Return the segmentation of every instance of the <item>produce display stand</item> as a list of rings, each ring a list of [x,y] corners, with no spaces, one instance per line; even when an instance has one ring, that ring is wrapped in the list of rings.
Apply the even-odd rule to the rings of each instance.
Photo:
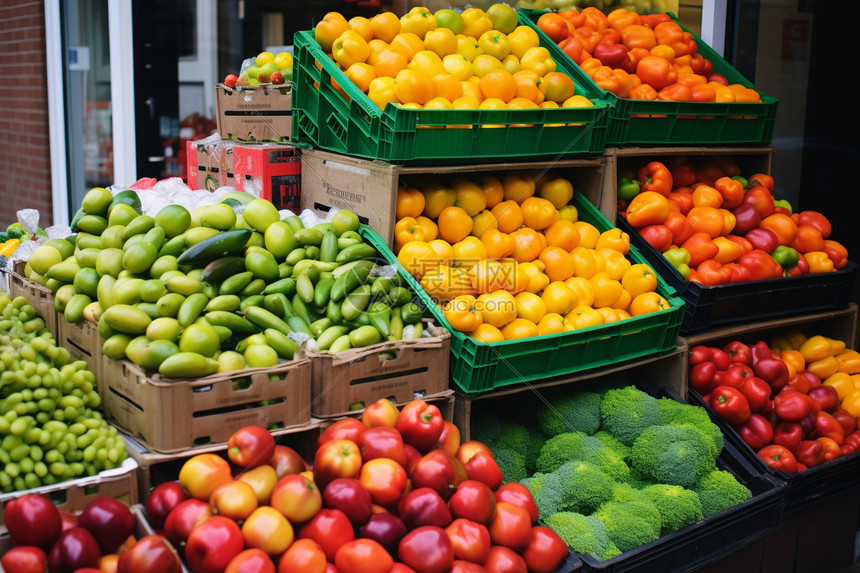
[[[14,298],[22,295],[44,320],[47,328],[55,339],[58,339],[58,317],[54,307],[54,297],[51,290],[26,278],[24,272],[26,261],[16,260],[12,270],[6,270],[9,282],[9,298]]]

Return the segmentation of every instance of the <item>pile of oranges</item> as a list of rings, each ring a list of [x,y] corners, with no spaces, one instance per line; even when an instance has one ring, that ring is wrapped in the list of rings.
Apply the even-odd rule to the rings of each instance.
[[[599,325],[669,308],[669,302],[655,291],[658,279],[648,264],[633,264],[626,256],[630,248],[629,235],[616,228],[601,232],[595,225],[579,219],[578,209],[570,203],[575,190],[570,180],[548,171],[514,170],[499,176],[490,173],[474,178],[458,176],[448,181],[432,180],[401,187],[398,192],[394,247],[399,261],[443,310],[451,327],[485,343],[559,333]]]
[[[574,80],[564,72],[556,70],[556,63],[546,48],[540,46],[539,36],[532,27],[518,25],[517,12],[509,6],[499,3],[486,9],[469,8],[460,13],[447,8],[434,12],[418,6],[401,17],[391,12],[383,12],[370,18],[357,16],[347,20],[340,12],[329,12],[314,28],[315,39],[346,76],[382,110],[389,103],[412,109],[525,109],[571,107],[590,107],[594,104],[586,97],[577,94]]]

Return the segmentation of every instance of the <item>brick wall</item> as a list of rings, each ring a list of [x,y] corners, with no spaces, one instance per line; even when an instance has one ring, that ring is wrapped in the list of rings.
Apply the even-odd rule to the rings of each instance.
[[[0,223],[4,227],[15,219],[16,211],[23,208],[34,208],[40,210],[40,226],[46,227],[52,224],[52,206],[47,91],[45,79],[46,54],[45,45],[45,23],[44,4],[42,0],[0,0],[0,66],[4,76],[0,88]]]

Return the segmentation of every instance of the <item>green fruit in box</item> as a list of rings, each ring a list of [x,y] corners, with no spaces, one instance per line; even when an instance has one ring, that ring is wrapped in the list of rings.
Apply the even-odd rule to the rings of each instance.
[[[147,272],[158,257],[158,251],[155,245],[142,241],[128,249],[124,254],[122,261],[123,267],[133,273],[140,274]]]
[[[150,269],[150,276],[157,279],[161,278],[163,274],[169,271],[178,269],[178,265],[176,256],[170,255],[160,255],[152,265]]]
[[[183,329],[182,325],[174,318],[165,316],[154,319],[147,328],[146,335],[150,340],[167,340],[178,341]]]
[[[237,352],[233,351],[224,351],[217,357],[218,367],[218,372],[226,372],[244,369],[247,365],[243,356]]]
[[[109,190],[99,187],[95,187],[86,193],[82,201],[81,207],[86,214],[91,214],[103,216],[107,214],[108,208],[113,200],[113,196]]]
[[[121,249],[115,248],[106,248],[97,255],[96,262],[96,269],[100,276],[109,275],[117,277],[123,269],[123,259],[124,253]]]
[[[54,246],[43,244],[36,248],[31,255],[29,260],[29,264],[33,270],[43,276],[53,266],[62,262],[65,258],[61,252]]]
[[[126,357],[134,363],[139,365],[142,362],[141,355],[143,349],[150,341],[144,334],[131,339],[127,345],[125,351]]]
[[[146,233],[155,226],[155,222],[154,218],[148,215],[138,215],[137,217],[128,223],[122,235],[122,239],[126,241],[135,235],[144,234]]]
[[[42,244],[45,245],[49,245],[55,248],[59,251],[62,256],[64,260],[73,255],[75,251],[75,245],[64,239],[49,239]]]
[[[280,218],[277,208],[271,202],[264,199],[256,198],[248,203],[242,214],[243,219],[253,228],[259,232],[264,233],[269,225],[279,220]]]
[[[115,283],[111,291],[110,296],[113,304],[120,304],[133,305],[141,300],[140,293],[144,280],[140,278],[120,278]]]
[[[152,320],[147,314],[135,306],[124,304],[114,304],[103,312],[102,316],[108,326],[116,331],[131,334],[143,334],[146,330]]]
[[[228,200],[235,200],[245,205],[246,205],[256,198],[252,194],[236,191],[232,191],[224,194],[222,197],[221,201],[224,202]]]
[[[201,226],[213,228],[221,231],[225,231],[231,229],[235,225],[237,217],[235,212],[231,206],[222,203],[206,206],[200,208],[199,217],[199,223]]]
[[[161,375],[167,378],[197,378],[212,374],[218,371],[218,362],[215,360],[194,352],[180,352],[167,358],[160,366],[158,370]]]
[[[146,369],[153,370],[157,370],[164,361],[171,356],[181,352],[175,342],[168,340],[151,340],[141,348],[139,354],[139,365]]]
[[[141,203],[140,198],[134,190],[122,190],[115,195],[108,208],[108,218],[109,218],[118,204],[123,204],[132,208],[136,213],[141,214]]]
[[[143,283],[140,287],[140,299],[144,301],[153,303],[157,302],[160,297],[166,294],[167,290],[163,280],[156,279],[151,279],[143,282]]]
[[[220,234],[219,230],[208,227],[202,227],[198,226],[189,228],[183,235],[185,238],[185,246],[190,248],[204,241]]]
[[[115,360],[119,360],[125,358],[126,354],[126,348],[132,339],[129,335],[121,333],[117,333],[105,339],[102,345],[102,353],[108,358]]]
[[[82,268],[95,268],[97,257],[100,249],[89,248],[80,250],[75,255],[75,259]]]
[[[264,234],[264,240],[266,249],[272,253],[276,259],[284,259],[298,244],[294,237],[294,231],[290,226],[281,221],[276,221],[269,225]]]
[[[191,213],[184,207],[177,204],[172,204],[164,207],[156,214],[155,219],[156,224],[164,228],[167,237],[172,238],[182,234],[189,228],[191,221]]]
[[[73,285],[76,292],[88,295],[91,299],[96,300],[98,296],[97,288],[100,280],[100,276],[94,268],[84,267],[77,272],[73,280]]]
[[[109,223],[107,219],[99,215],[94,215],[86,214],[78,222],[78,229],[85,232],[95,235],[99,235],[107,228]]]
[[[278,354],[272,347],[267,344],[256,344],[248,346],[243,355],[245,360],[249,367],[257,368],[262,367],[271,367],[277,365],[278,361]]]

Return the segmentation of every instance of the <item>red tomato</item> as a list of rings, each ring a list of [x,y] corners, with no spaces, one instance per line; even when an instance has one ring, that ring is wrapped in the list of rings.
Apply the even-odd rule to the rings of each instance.
[[[212,493],[218,486],[232,482],[233,479],[229,462],[214,453],[202,453],[189,458],[183,465],[179,473],[179,482],[191,496],[199,500],[208,501]]]
[[[342,477],[355,478],[359,473],[362,461],[358,445],[350,439],[340,439],[326,442],[319,446],[315,454],[313,466],[314,481],[322,488],[334,479]]]
[[[270,464],[275,470],[278,478],[291,474],[299,473],[310,469],[308,465],[299,453],[292,448],[280,444],[275,446],[272,459],[270,460]]]
[[[200,573],[222,573],[232,559],[242,551],[244,544],[241,531],[236,522],[229,518],[215,515],[196,525],[192,530],[188,537],[185,548],[185,557],[191,570]]]
[[[33,546],[20,546],[9,549],[0,559],[0,565],[6,572],[13,573],[44,573],[47,566],[47,556],[41,548]]]
[[[467,561],[461,560],[454,560],[451,568],[450,573],[486,573],[486,569],[481,565]]]
[[[486,452],[480,451],[471,456],[464,466],[468,478],[474,480],[480,481],[484,483],[492,490],[498,489],[503,480],[503,474],[495,459],[494,455],[490,452]]]
[[[126,550],[121,552],[116,563],[117,570],[126,573],[142,573],[156,571],[167,573],[180,573],[182,569],[180,558],[173,546],[161,535],[154,534],[142,537],[139,541]]]
[[[489,525],[495,513],[496,501],[493,491],[485,483],[472,479],[463,481],[459,484],[456,491],[448,501],[448,505],[454,518],[464,518],[485,525]]]
[[[78,517],[78,525],[91,532],[98,542],[102,553],[113,553],[134,532],[136,521],[128,506],[118,500],[108,496],[99,496],[90,501]]]
[[[297,539],[290,546],[281,558],[278,564],[278,573],[292,573],[298,571],[305,573],[324,573],[326,570],[326,556],[322,548],[317,542],[312,539]]]
[[[270,505],[276,509],[292,522],[303,522],[312,518],[322,508],[322,495],[315,482],[300,474],[293,474],[285,476],[278,481],[272,493]]]
[[[270,432],[264,426],[250,425],[239,429],[230,436],[227,443],[228,449],[228,456],[233,463],[245,468],[251,468],[270,463],[274,452],[275,441]]]
[[[405,469],[398,463],[390,459],[378,458],[366,462],[362,465],[359,476],[359,481],[369,493],[374,503],[387,507],[396,505],[408,487],[408,479]]]
[[[421,526],[432,525],[442,528],[450,524],[453,519],[450,510],[438,492],[428,487],[421,487],[412,490],[403,497],[398,505],[398,514],[409,530]]]
[[[323,492],[322,500],[325,508],[338,509],[344,512],[354,526],[359,527],[371,517],[373,501],[370,493],[359,480],[352,478],[338,478],[329,483]]]
[[[334,561],[339,573],[387,573],[392,567],[394,562],[391,556],[382,545],[371,539],[356,539],[343,545],[337,550]]]
[[[212,509],[208,503],[194,498],[183,500],[173,508],[165,519],[164,528],[164,533],[171,543],[177,546],[186,541],[192,529],[199,523],[204,521],[213,515]]]
[[[483,563],[489,555],[491,544],[490,533],[485,525],[462,518],[457,518],[445,530],[451,542],[455,559],[460,559],[477,563]]]
[[[528,573],[526,562],[517,552],[505,546],[495,545],[491,549],[488,557],[484,564],[484,566],[488,573]]]
[[[511,502],[501,501],[496,503],[496,510],[492,521],[489,526],[490,535],[494,544],[506,546],[519,552],[526,548],[531,534],[532,522],[531,517],[526,509]]]
[[[61,516],[57,508],[51,500],[43,496],[35,494],[25,494],[8,502],[4,511],[4,522],[15,545],[23,545],[36,546],[48,552],[59,537],[62,530]]]
[[[406,453],[402,437],[399,431],[392,427],[386,426],[377,426],[368,429],[361,434],[357,441],[363,462],[378,458],[387,458],[393,460],[405,468],[406,462]]]
[[[521,555],[525,561],[530,573],[552,573],[558,570],[563,562],[568,558],[570,551],[567,544],[555,531],[548,527],[540,525],[532,528],[528,545]]]
[[[336,421],[324,429],[317,441],[317,447],[318,449],[324,444],[331,441],[347,439],[357,443],[360,435],[367,429],[359,419],[348,417]]]
[[[399,412],[398,408],[391,400],[383,398],[366,407],[362,413],[361,418],[362,423],[368,428],[384,426],[385,427],[395,427]]]
[[[162,483],[153,488],[146,500],[145,507],[147,518],[151,525],[156,529],[161,529],[167,516],[174,507],[187,498],[187,497],[180,483],[174,481]]]
[[[402,408],[395,427],[400,431],[405,442],[412,445],[422,453],[426,453],[435,447],[444,428],[444,419],[439,409],[436,405],[428,403],[421,399],[413,399]]]
[[[497,503],[501,501],[507,501],[526,509],[530,516],[533,523],[537,521],[539,512],[533,497],[529,489],[524,485],[517,482],[510,482],[504,484],[495,491],[495,496]]]
[[[86,567],[97,567],[100,556],[100,549],[94,536],[88,531],[80,527],[75,527],[61,533],[48,554],[48,568],[50,572],[65,573],[70,573],[78,569]]]
[[[401,561],[414,569],[418,573],[446,573],[450,568],[454,560],[452,544],[445,530],[435,526],[420,526],[407,533],[401,540],[398,547],[398,554]]]
[[[344,512],[336,509],[322,509],[309,521],[300,528],[299,533],[300,538],[314,539],[322,548],[328,561],[334,561],[335,554],[340,547],[355,538],[352,524]]]
[[[445,499],[449,499],[459,484],[467,478],[465,470],[460,462],[453,456],[444,450],[436,448],[430,451],[417,461],[412,470],[410,477],[414,488],[429,487],[435,490]]]
[[[243,551],[233,558],[227,566],[224,573],[275,573],[275,566],[271,559],[264,551],[256,548],[251,548]]]

